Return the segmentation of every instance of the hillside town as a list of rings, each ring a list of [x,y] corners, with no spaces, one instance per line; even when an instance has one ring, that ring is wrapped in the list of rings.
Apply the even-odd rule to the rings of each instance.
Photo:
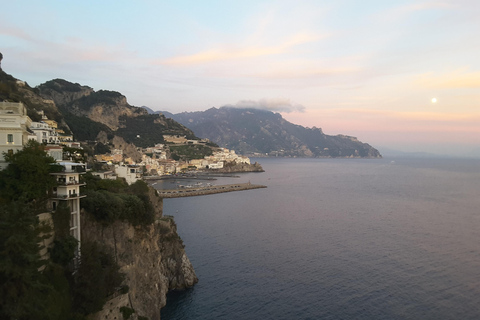
[[[217,147],[212,149],[212,154],[205,156],[201,159],[181,159],[175,160],[170,157],[170,146],[184,146],[205,145],[209,143],[208,139],[194,140],[188,139],[184,136],[174,135],[163,135],[164,142],[151,147],[137,149],[141,156],[141,161],[136,161],[126,155],[122,149],[112,149],[106,154],[94,154],[92,160],[99,164],[105,164],[104,168],[110,169],[94,173],[103,178],[116,179],[117,177],[124,178],[130,184],[144,176],[161,176],[203,170],[212,170],[221,169],[230,164],[250,164],[250,158],[238,155],[232,150]],[[0,169],[6,166],[2,156],[3,152],[12,153],[22,149],[28,140],[33,140],[45,145],[45,149],[49,155],[59,162],[64,160],[73,161],[81,156],[78,152],[72,154],[72,150],[79,151],[83,149],[79,142],[75,142],[72,134],[68,134],[63,130],[59,129],[56,121],[47,118],[41,110],[40,114],[43,120],[35,122],[28,117],[26,107],[20,102],[0,102]],[[80,158],[85,162],[85,158]],[[66,147],[69,151],[65,152]]]
[[[174,160],[170,158],[170,146],[181,146],[206,145],[209,140],[188,140],[183,136],[163,135],[164,143],[146,148],[136,148],[141,155],[141,161],[135,162],[132,158],[125,155],[122,149],[113,149],[107,154],[92,154],[88,168],[82,145],[74,140],[73,136],[58,128],[57,122],[46,117],[44,113],[40,111],[41,121],[37,122],[32,121],[28,115],[25,105],[20,102],[0,102],[0,170],[5,169],[8,164],[4,158],[4,154],[13,154],[23,149],[30,139],[44,145],[45,150],[62,168],[61,172],[51,173],[56,177],[57,186],[53,188],[48,208],[54,212],[62,201],[69,206],[71,214],[70,223],[70,234],[80,243],[77,249],[79,253],[81,240],[80,223],[80,199],[86,196],[80,192],[80,187],[86,184],[81,182],[80,175],[90,172],[101,179],[123,179],[130,185],[146,176],[167,176],[187,172],[192,173],[201,170],[217,170],[232,164],[250,164],[250,158],[235,154],[235,151],[216,147],[211,154],[201,159],[194,159]],[[40,220],[49,220],[50,213],[39,214]],[[97,170],[91,169],[94,165],[104,170]],[[52,244],[47,241],[44,247],[48,247]],[[43,255],[47,254],[45,249]]]

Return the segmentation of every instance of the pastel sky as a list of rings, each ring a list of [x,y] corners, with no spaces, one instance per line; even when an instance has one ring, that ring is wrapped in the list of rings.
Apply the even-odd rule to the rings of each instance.
[[[0,50],[3,54],[2,69],[33,86],[55,78],[61,78],[94,88],[118,91],[126,96],[130,104],[173,112],[194,111],[227,105],[258,107],[280,112],[288,121],[310,127],[321,127],[325,133],[352,135],[375,146],[407,151],[422,151],[443,154],[480,154],[480,0],[412,1],[357,1],[349,0],[327,1],[265,1],[259,0],[223,1],[145,1],[108,0],[98,1],[3,1],[0,12]]]

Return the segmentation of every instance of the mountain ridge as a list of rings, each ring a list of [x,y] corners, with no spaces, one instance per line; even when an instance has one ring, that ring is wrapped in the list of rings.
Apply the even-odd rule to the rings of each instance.
[[[298,157],[343,158],[381,158],[380,152],[368,144],[360,141],[355,137],[343,135],[325,135],[321,128],[308,128],[294,124],[284,119],[279,113],[253,108],[239,108],[226,106],[219,108],[211,108],[205,111],[184,112],[171,115],[174,120],[188,127],[197,135],[209,139],[219,145],[232,149],[241,154]],[[167,112],[161,112],[169,115]]]
[[[205,111],[176,113],[154,111],[146,107],[137,107],[129,104],[126,97],[119,92],[106,90],[95,91],[91,87],[61,79],[52,79],[32,89],[27,83],[17,79],[0,69],[0,99],[24,102],[27,107],[29,116],[35,121],[41,121],[38,111],[43,111],[48,118],[57,121],[60,128],[67,132],[71,131],[76,139],[82,141],[96,141],[100,134],[107,138],[109,144],[116,135],[125,140],[125,144],[133,144],[138,147],[147,147],[164,142],[163,135],[180,135],[192,139],[207,138],[220,146],[232,149],[241,154],[268,156],[347,158],[381,158],[379,151],[353,137],[342,135],[331,136],[324,134],[320,128],[307,128],[288,122],[279,113],[251,108],[242,109],[230,107],[212,108]]]

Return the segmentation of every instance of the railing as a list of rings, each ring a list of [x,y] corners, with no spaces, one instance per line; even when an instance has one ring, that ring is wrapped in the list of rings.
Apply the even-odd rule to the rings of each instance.
[[[61,194],[53,193],[53,197],[59,199],[66,199],[79,197],[83,197],[86,195],[82,193],[80,193],[66,194]]]
[[[83,184],[85,184],[76,180],[72,180],[74,181],[57,181],[58,185],[65,186],[72,185]]]

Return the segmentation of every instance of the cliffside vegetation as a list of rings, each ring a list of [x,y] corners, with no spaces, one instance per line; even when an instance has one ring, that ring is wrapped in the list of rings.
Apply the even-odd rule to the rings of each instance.
[[[190,145],[170,145],[171,158],[174,160],[200,159],[202,159],[206,156],[209,156],[213,154],[212,148],[211,147],[198,144],[194,144]]]
[[[49,173],[57,169],[52,158],[47,155],[42,146],[35,142],[30,142],[24,149],[5,157],[8,167],[0,172],[0,319],[84,319],[85,315],[100,310],[109,296],[118,290],[123,280],[118,266],[108,250],[96,242],[82,242],[82,263],[74,274],[75,265],[73,261],[78,242],[69,233],[70,209],[60,204],[52,215],[53,227],[40,221],[37,214],[46,211],[46,199],[56,180]],[[50,259],[44,260],[40,254],[43,247],[43,240],[51,238],[54,230],[53,246],[49,248]]]
[[[82,199],[81,205],[87,212],[91,213],[96,220],[106,226],[118,220],[125,221],[134,226],[148,225],[154,222],[155,215],[153,206],[149,198],[149,188],[147,184],[140,180],[129,186],[124,180],[116,180],[100,179],[87,173],[84,179],[87,184],[87,189],[85,193],[87,197]]]
[[[44,146],[32,140],[30,140],[22,150],[15,153],[4,153],[5,161],[9,164],[8,167],[0,172],[0,203],[6,204],[12,202],[18,202],[30,205],[37,211],[45,210],[48,197],[48,192],[52,187],[56,185],[55,178],[49,174],[53,172],[58,172],[60,168],[52,157],[48,156],[44,150]]]

